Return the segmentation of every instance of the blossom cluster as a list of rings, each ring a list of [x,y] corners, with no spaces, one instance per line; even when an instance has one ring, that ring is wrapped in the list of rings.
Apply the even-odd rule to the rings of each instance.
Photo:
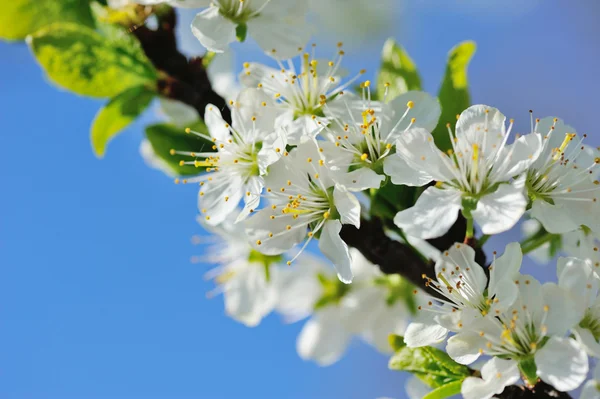
[[[226,242],[208,260],[220,265],[209,274],[224,295],[227,314],[252,327],[274,309],[292,322],[311,316],[298,339],[298,354],[324,365],[338,361],[353,334],[361,336],[382,351],[388,350],[387,334],[402,334],[409,349],[442,344],[455,362],[469,366],[482,356],[488,359],[481,369],[463,380],[461,391],[465,398],[485,399],[501,393],[505,387],[522,381],[533,387],[539,379],[564,392],[582,386],[589,371],[588,356],[600,357],[600,320],[598,235],[600,231],[600,184],[598,178],[599,150],[585,145],[585,137],[556,117],[537,119],[530,113],[531,126],[525,134],[513,134],[514,121],[489,105],[472,105],[458,115],[455,125],[448,123],[443,138],[438,131],[442,110],[438,99],[422,91],[407,91],[391,98],[388,84],[374,92],[362,69],[347,79],[341,66],[345,54],[341,42],[331,60],[316,59],[314,46],[306,48],[310,33],[305,24],[310,2],[274,0],[170,0],[170,5],[202,8],[191,25],[194,34],[209,52],[224,53],[231,42],[251,36],[273,60],[273,66],[245,62],[239,79],[242,89],[228,102],[229,110],[207,105],[203,118],[207,130],[186,129],[187,133],[198,137],[204,145],[194,151],[173,148],[170,155],[186,157],[180,164],[198,168],[198,175],[184,181],[199,184],[198,203],[201,224]],[[344,229],[359,229],[375,192],[387,185],[421,188],[415,202],[396,213],[386,226],[406,243],[443,237],[461,216],[466,222],[465,243],[457,243],[437,256],[434,275],[423,274],[423,286],[413,290],[399,275],[385,275],[342,239]],[[533,226],[522,246],[513,242],[487,267],[476,262],[476,251],[488,237],[508,231],[524,218]],[[520,273],[523,253],[554,255],[553,242],[573,256],[557,259],[557,283],[541,283],[532,276]],[[337,280],[326,266],[304,250],[313,242],[336,269]],[[146,5],[166,2],[158,0],[137,0]],[[593,380],[584,386],[587,393],[594,390]],[[417,310],[410,324],[411,303]],[[475,239],[475,225],[484,236]]]

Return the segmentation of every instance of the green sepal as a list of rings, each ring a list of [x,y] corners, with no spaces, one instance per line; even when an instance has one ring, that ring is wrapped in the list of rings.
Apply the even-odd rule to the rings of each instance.
[[[519,361],[518,366],[523,376],[525,381],[528,385],[533,386],[537,383],[538,378],[537,373],[537,367],[533,356],[529,356]]]
[[[236,26],[236,37],[239,42],[243,42],[246,40],[248,28],[246,24],[245,23],[241,23]]]

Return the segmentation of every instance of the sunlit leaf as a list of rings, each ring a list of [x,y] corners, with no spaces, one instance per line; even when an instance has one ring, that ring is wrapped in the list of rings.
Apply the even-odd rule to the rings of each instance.
[[[379,99],[382,99],[387,87],[388,92],[387,98],[388,102],[399,95],[411,90],[421,90],[421,80],[415,64],[408,54],[395,40],[390,38],[385,43],[382,51],[381,66],[377,81],[377,94]]]
[[[92,97],[111,98],[116,96],[129,88],[146,84],[153,84],[157,77],[155,69],[139,47],[128,42],[117,40],[108,40],[99,33],[89,28],[74,24],[66,24],[62,23],[51,25],[28,37],[28,42],[39,63],[45,70],[50,80],[62,87],[78,94]]]
[[[139,116],[148,106],[154,97],[156,93],[144,86],[138,86],[127,90],[110,100],[108,104],[99,111],[92,125],[90,138],[93,149],[97,157],[103,157],[105,153],[107,144],[119,133]]]

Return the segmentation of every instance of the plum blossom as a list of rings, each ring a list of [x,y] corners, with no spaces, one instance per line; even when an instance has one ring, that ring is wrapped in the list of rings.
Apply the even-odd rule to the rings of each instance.
[[[529,197],[532,201],[531,215],[538,220],[548,232],[558,234],[569,232],[577,229],[582,225],[596,231],[600,230],[600,183],[596,180],[598,173],[597,165],[600,161],[598,150],[582,145],[583,140],[586,136],[578,137],[574,129],[556,118],[544,118],[536,121],[533,131],[543,135],[543,144],[542,151],[539,157],[528,169],[526,175],[526,185]]]
[[[358,228],[360,224],[360,204],[354,195],[333,180],[329,169],[325,164],[315,142],[307,138],[291,152],[285,154],[278,162],[271,166],[269,173],[265,180],[267,195],[273,205],[263,208],[246,222],[246,230],[254,248],[258,251],[268,255],[282,254],[301,242],[305,241],[299,255],[313,238],[318,238],[320,251],[334,264],[341,281],[348,283],[352,282],[351,259],[347,245],[339,235],[343,224],[352,224]]]
[[[404,332],[410,313],[400,292],[396,291],[393,281],[386,281],[387,277],[382,274],[377,267],[369,262],[356,249],[351,249],[353,261],[351,266],[355,277],[352,285],[347,285],[338,280],[324,265],[320,264],[320,271],[301,269],[298,264],[288,272],[283,269],[282,274],[288,273],[286,288],[299,287],[307,287],[313,308],[311,317],[304,326],[297,340],[297,351],[303,359],[312,360],[321,365],[328,365],[338,361],[345,351],[353,336],[358,335],[383,353],[391,353],[388,341],[388,334],[400,334]],[[288,312],[294,307],[286,306]],[[301,283],[290,284],[292,280]],[[290,298],[280,290],[280,294]],[[320,290],[313,290],[317,285]]]
[[[522,260],[521,249],[517,243],[512,243],[507,246],[503,255],[495,259],[490,269],[489,283],[482,266],[475,262],[475,252],[471,247],[458,243],[443,254],[442,259],[435,264],[436,280],[425,277],[425,285],[439,294],[439,298],[431,298],[419,307],[420,316],[408,326],[404,339],[408,347],[417,347],[441,343],[450,331],[458,332],[478,319],[490,314],[495,315],[505,311],[517,298],[517,287],[513,280],[518,273]]]
[[[324,114],[324,106],[356,81],[366,70],[362,70],[355,77],[343,82],[344,71],[341,66],[345,54],[341,47],[343,43],[338,43],[338,51],[333,60],[320,60],[315,58],[313,49],[313,54],[306,52],[300,57],[300,61],[290,60],[285,63],[279,62],[279,68],[273,68],[257,63],[244,63],[244,69],[239,78],[240,82],[247,87],[260,88],[277,100],[277,105],[285,111],[285,119],[289,143],[298,144],[302,136],[307,135],[314,137],[328,124],[329,119]]]
[[[541,136],[535,133],[521,136],[511,144],[506,144],[513,124],[512,119],[507,131],[505,124],[505,116],[496,109],[485,105],[473,105],[463,112],[457,122],[455,136],[449,128],[452,149],[446,153],[437,148],[431,134],[423,128],[413,128],[400,135],[396,144],[397,162],[403,162],[410,167],[398,167],[388,173],[395,184],[422,186],[434,180],[437,184],[426,189],[413,207],[399,212],[393,221],[408,234],[423,238],[434,238],[443,235],[455,222],[461,209],[467,218],[473,218],[479,225],[484,234],[496,234],[512,228],[525,212],[527,203],[520,181],[512,181],[513,177],[525,171],[537,158],[541,150]]]
[[[437,125],[441,111],[438,101],[426,93],[414,91],[405,93],[388,103],[371,101],[370,82],[366,81],[363,85],[363,95],[361,99],[351,94],[342,93],[333,101],[325,105],[325,114],[332,122],[324,128],[322,135],[327,141],[320,146],[325,150],[325,156],[332,169],[339,172],[339,179],[349,190],[358,191],[370,188],[379,188],[387,175],[396,176],[398,168],[408,169],[407,165],[401,161],[399,157],[394,156],[394,144],[407,130],[418,127],[431,130]]]
[[[453,359],[462,364],[471,364],[483,354],[502,358],[513,363],[515,367],[519,364],[535,361],[537,377],[550,384],[560,391],[574,390],[583,382],[588,371],[588,361],[586,353],[574,339],[564,337],[567,331],[576,325],[580,317],[580,313],[576,311],[575,303],[564,289],[552,283],[541,284],[531,276],[523,275],[514,280],[519,290],[519,295],[512,305],[504,312],[475,320],[466,328],[448,340],[446,350]]]
[[[244,199],[245,206],[239,215],[238,221],[245,219],[259,205],[260,197],[264,185],[263,176],[267,174],[267,169],[281,157],[286,144],[284,133],[275,127],[275,121],[278,115],[270,105],[270,99],[257,89],[246,89],[238,96],[237,101],[232,102],[232,125],[224,121],[218,108],[209,104],[206,109],[205,121],[210,134],[185,130],[215,144],[211,148],[217,152],[203,151],[202,147],[198,152],[170,150],[172,155],[182,155],[196,157],[205,160],[181,161],[181,165],[187,164],[205,168],[206,174],[187,180],[188,183],[200,182],[198,206],[207,223],[213,225],[221,223],[230,213],[235,212],[240,201]]]
[[[217,288],[209,293],[210,297],[222,293],[224,298],[226,314],[249,327],[257,326],[263,318],[273,310],[276,304],[277,292],[275,283],[279,269],[275,266],[283,258],[265,256],[253,250],[249,244],[243,230],[235,226],[234,220],[230,217],[218,226],[214,226],[207,224],[205,219],[199,217],[198,221],[207,231],[217,236],[217,242],[207,248],[205,257],[193,258],[195,262],[201,261],[218,265],[207,273],[205,278],[212,279],[218,284]],[[202,242],[202,237],[197,240]]]

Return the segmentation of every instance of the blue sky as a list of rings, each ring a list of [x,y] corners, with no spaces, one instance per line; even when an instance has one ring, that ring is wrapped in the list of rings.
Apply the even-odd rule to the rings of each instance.
[[[194,187],[176,186],[161,173],[147,168],[137,153],[143,127],[156,117],[151,111],[112,143],[104,160],[93,157],[88,138],[89,125],[102,102],[78,97],[48,85],[25,45],[0,43],[0,133],[2,193],[0,199],[0,398],[374,398],[379,396],[404,397],[404,376],[387,370],[387,358],[356,341],[342,361],[326,369],[300,360],[295,352],[295,339],[302,324],[285,326],[274,315],[252,330],[225,317],[221,297],[209,300],[204,296],[212,287],[201,278],[208,266],[190,264],[190,256],[201,254],[202,248],[191,246],[190,238],[201,231],[195,221],[196,203]],[[528,125],[528,109],[534,109],[536,116],[557,115],[590,137],[590,143],[598,146],[597,119],[600,49],[597,42],[600,7],[594,0],[568,3],[558,0],[535,2],[526,10],[519,9],[518,2],[490,1],[492,9],[482,9],[467,1],[424,0],[405,2],[396,9],[393,24],[369,42],[348,42],[347,70],[375,69],[385,36],[396,36],[418,64],[428,91],[435,92],[441,79],[447,51],[460,40],[474,39],[479,47],[469,73],[474,102],[492,104],[517,121],[517,130],[524,131]],[[258,58],[256,47],[235,47],[240,50],[237,63]],[[528,265],[526,270],[541,276],[553,276],[554,268]],[[511,236],[506,234],[489,243],[491,249],[501,250]],[[185,39],[188,50],[201,52],[201,46]],[[332,49],[324,44],[323,57]]]

